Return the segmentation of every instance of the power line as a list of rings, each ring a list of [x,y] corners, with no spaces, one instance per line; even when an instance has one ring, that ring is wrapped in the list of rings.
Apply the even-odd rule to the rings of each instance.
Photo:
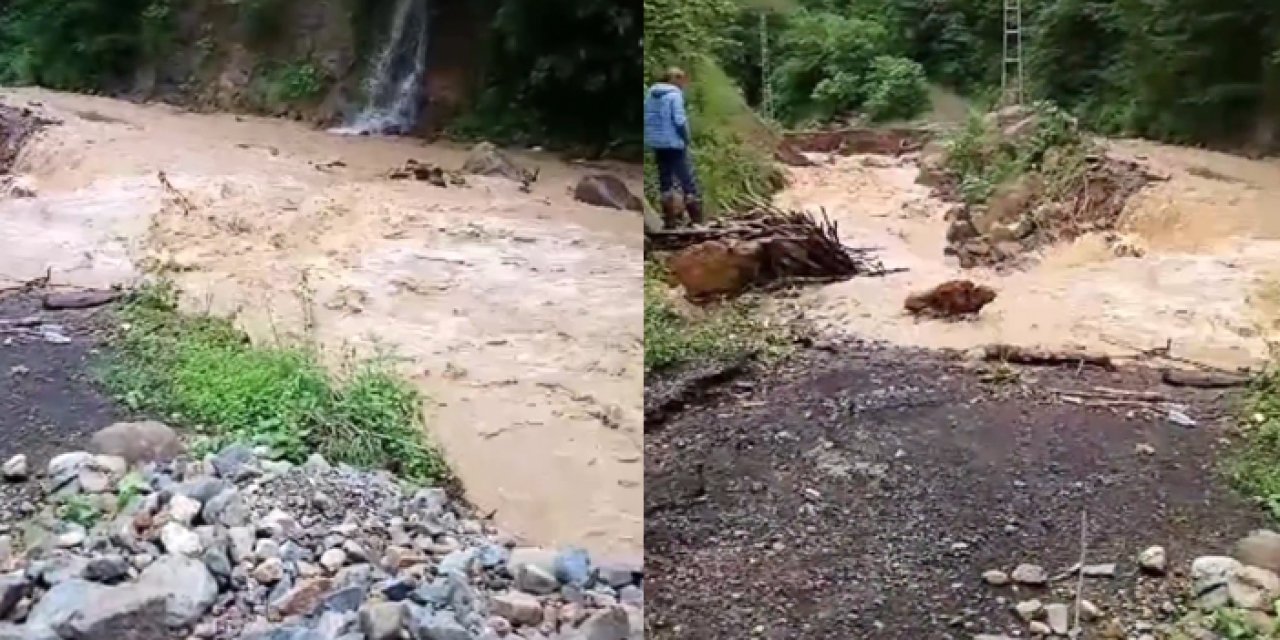
[[[1024,86],[1022,44],[1022,21],[1021,0],[1004,0],[1004,13],[1002,79],[1002,103],[1009,105],[1021,105],[1024,99]]]

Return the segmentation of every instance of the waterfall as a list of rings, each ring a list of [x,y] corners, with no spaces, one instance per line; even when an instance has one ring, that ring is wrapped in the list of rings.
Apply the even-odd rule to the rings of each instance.
[[[427,58],[428,20],[428,0],[397,0],[393,15],[393,21],[386,41],[365,84],[365,106],[355,117],[332,132],[349,135],[380,134],[406,134],[417,124],[424,89],[423,84]]]

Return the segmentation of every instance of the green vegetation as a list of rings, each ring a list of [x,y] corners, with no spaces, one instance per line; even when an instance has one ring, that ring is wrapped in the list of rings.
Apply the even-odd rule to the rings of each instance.
[[[1261,502],[1276,519],[1280,520],[1280,372],[1274,370],[1257,377],[1246,405],[1248,415],[1243,427],[1244,442],[1237,448],[1229,466],[1230,477],[1241,491]]]
[[[785,350],[787,334],[782,327],[768,325],[743,301],[728,302],[699,311],[703,316],[695,320],[681,314],[670,299],[662,268],[648,263],[645,274],[644,343],[646,373],[661,372],[694,362],[730,362],[744,358],[777,356]]]
[[[9,0],[0,15],[0,84],[37,84],[65,90],[101,90],[127,77],[142,60],[161,55],[171,43],[173,35],[172,10],[167,0],[70,0],[55,2],[44,0]]]
[[[303,347],[255,346],[226,319],[178,313],[175,289],[161,283],[136,292],[121,311],[122,328],[114,342],[114,356],[104,369],[104,381],[125,404],[133,409],[162,415],[197,430],[215,447],[234,441],[268,446],[281,457],[298,462],[314,450],[333,461],[390,469],[413,481],[439,481],[448,474],[441,455],[424,440],[420,396],[381,361],[350,366],[344,376],[333,376],[321,365],[314,351]]]
[[[969,204],[986,203],[999,187],[1010,183],[1025,175],[1034,174],[1045,179],[1048,196],[1066,194],[1068,188],[1076,183],[1085,170],[1084,159],[1091,150],[1089,142],[1080,132],[1074,120],[1060,109],[1050,103],[1038,103],[1032,107],[1031,129],[1008,136],[992,118],[973,114],[964,127],[953,134],[946,142],[947,167],[959,177],[961,194]]]
[[[260,76],[262,80],[260,95],[266,106],[308,104],[320,98],[329,86],[329,80],[320,68],[308,61],[296,61],[289,64],[275,66]]]
[[[66,521],[75,523],[87,528],[93,527],[98,521],[102,515],[91,496],[81,494],[70,496],[57,510],[58,517]]]

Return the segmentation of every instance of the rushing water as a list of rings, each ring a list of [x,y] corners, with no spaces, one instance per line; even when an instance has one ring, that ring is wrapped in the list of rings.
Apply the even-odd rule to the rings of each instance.
[[[366,82],[366,103],[363,109],[348,123],[332,132],[350,135],[375,134],[405,134],[419,121],[427,56],[429,0],[398,0],[394,11],[392,24],[385,43]]]

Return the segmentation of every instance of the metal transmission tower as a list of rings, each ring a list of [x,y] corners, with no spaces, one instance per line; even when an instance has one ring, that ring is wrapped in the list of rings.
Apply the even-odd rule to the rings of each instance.
[[[773,115],[772,92],[770,84],[770,75],[768,51],[767,16],[767,12],[762,10],[760,14],[759,25],[761,72],[761,110],[766,119],[772,120]]]
[[[1002,69],[1002,102],[1007,105],[1021,105],[1024,99],[1022,49],[1022,21],[1021,0],[1004,0],[1003,56]]]

